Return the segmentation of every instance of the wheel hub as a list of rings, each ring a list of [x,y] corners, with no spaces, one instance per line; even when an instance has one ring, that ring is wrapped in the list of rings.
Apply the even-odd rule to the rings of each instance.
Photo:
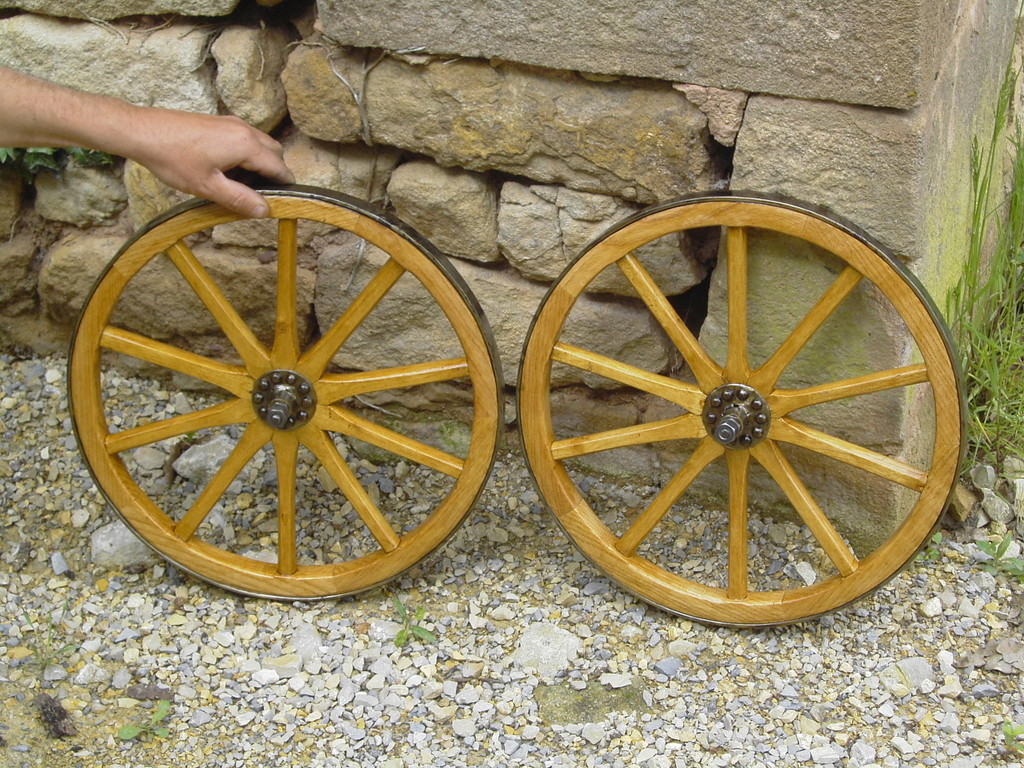
[[[309,422],[315,412],[316,402],[315,390],[310,382],[300,374],[290,370],[280,369],[267,372],[255,382],[252,395],[252,404],[259,418],[270,427],[280,430],[289,430],[297,428]]]
[[[727,448],[738,449],[748,449],[758,444],[767,436],[771,421],[770,409],[764,397],[751,387],[740,384],[727,384],[714,389],[706,398],[702,415],[703,421],[709,435],[719,443]]]

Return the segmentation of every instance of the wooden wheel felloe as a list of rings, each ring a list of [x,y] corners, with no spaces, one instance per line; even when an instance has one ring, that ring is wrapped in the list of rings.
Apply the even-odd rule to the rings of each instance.
[[[149,225],[126,244],[99,279],[82,312],[69,356],[69,382],[73,421],[83,454],[102,492],[134,532],[168,560],[203,579],[240,593],[290,599],[319,598],[367,590],[405,571],[439,546],[462,521],[485,483],[496,451],[501,386],[493,340],[473,296],[451,265],[424,240],[392,218],[356,200],[321,190],[296,187],[264,192],[272,207],[269,221],[241,222],[220,207],[197,200],[180,206]],[[396,308],[409,301],[438,325],[412,361],[388,348]],[[215,457],[204,473],[187,478],[172,469],[178,456],[197,444]],[[437,410],[433,416],[407,426],[394,410],[406,395]],[[332,263],[348,281],[334,295],[332,314],[321,309],[320,295]],[[124,370],[154,377],[154,384],[141,394],[124,391]],[[318,258],[319,278],[315,290],[311,260]],[[270,306],[258,306],[265,292]]]
[[[710,623],[749,626],[790,623],[836,609],[877,588],[908,563],[934,530],[956,479],[962,444],[961,401],[956,363],[941,318],[921,287],[897,261],[863,235],[827,215],[793,203],[746,196],[721,195],[683,199],[643,211],[602,236],[565,270],[540,307],[524,348],[519,387],[521,429],[528,460],[540,490],[569,536],[592,562],[630,592],[669,611]],[[644,245],[686,232],[688,237],[719,238],[719,265],[711,282],[708,316],[698,334],[679,316],[677,299],[664,294],[645,259]],[[618,307],[643,312],[672,355],[660,370],[605,349],[605,339],[580,337],[573,322],[578,305],[595,300],[587,293],[606,269],[628,280],[628,298],[604,299],[611,327]],[[589,398],[616,404],[602,421],[592,423],[599,408],[581,405]],[[619,467],[646,468],[648,478],[614,478]],[[780,302],[796,305],[779,320]]]

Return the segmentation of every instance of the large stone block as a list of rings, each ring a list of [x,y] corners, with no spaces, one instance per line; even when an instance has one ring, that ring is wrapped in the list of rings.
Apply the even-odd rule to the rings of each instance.
[[[502,59],[569,70],[648,77],[754,92],[900,108],[915,106],[928,88],[954,30],[959,4],[950,1],[912,0],[896,3],[885,0],[835,0],[827,2],[681,0],[640,4],[627,0],[555,0],[542,4],[516,0],[488,0],[458,4],[404,0],[318,0],[324,31],[342,44],[398,50],[419,46],[430,52]],[[1004,25],[1010,26],[1014,17],[1009,3],[999,2],[997,12]]]
[[[308,136],[325,141],[351,142],[361,138],[362,118],[356,100],[356,89],[362,87],[361,67],[353,59],[317,46],[299,45],[291,54],[281,77],[286,91],[289,112],[294,123]]]
[[[98,19],[107,21],[132,16],[174,14],[185,16],[227,16],[237,7],[239,0],[0,0],[0,8],[20,9],[54,17],[64,17],[89,20]]]
[[[450,168],[443,168],[428,160],[417,160],[400,165],[393,174],[388,189],[389,198],[400,218],[415,228],[445,254],[474,261],[493,262],[500,258],[497,242],[498,232],[497,191],[493,183],[481,175]]]
[[[42,172],[35,179],[36,196],[35,207],[37,212],[46,219],[68,223],[83,227],[112,223],[113,219],[127,204],[127,192],[120,178],[121,168],[84,167],[70,161],[60,173]]]
[[[39,277],[38,289],[46,315],[59,323],[69,325],[77,318],[95,282],[109,261],[119,251],[124,238],[114,235],[74,233],[56,243],[45,256]]]
[[[124,25],[102,26],[89,22],[71,21],[24,14],[0,20],[0,65],[85,91],[115,96],[137,104],[209,113],[218,112],[212,71],[206,62],[210,31],[179,22],[156,30],[143,30]]]
[[[477,60],[433,61],[419,66],[388,57],[379,63],[366,78],[365,101],[374,140],[433,156],[442,165],[459,165],[472,170],[500,170],[547,183],[558,183],[582,191],[608,194],[647,203],[710,186],[717,180],[717,167],[710,153],[706,117],[680,93],[667,86],[618,82],[595,82],[571,73],[540,70]]]
[[[592,241],[623,219],[637,212],[637,208],[607,196],[579,192],[561,187],[506,182],[501,189],[498,243],[504,256],[520,273],[531,279],[552,281],[557,278],[566,267]],[[635,252],[667,295],[681,294],[704,278],[705,269],[694,257],[688,238],[670,235],[638,248]],[[617,269],[611,268],[597,278],[587,290],[591,292],[608,292],[635,297],[636,292]]]
[[[286,93],[280,78],[286,61],[290,36],[284,28],[267,26],[256,29],[243,27],[227,27],[213,44],[211,51],[217,63],[216,87],[225,105],[231,113],[264,131],[269,131],[276,127],[287,113]]]
[[[936,75],[920,93],[922,105],[913,111],[895,112],[767,96],[752,96],[747,105],[734,156],[733,189],[777,193],[826,207],[847,219],[908,259],[910,265],[943,307],[946,291],[961,269],[970,228],[972,141],[987,141],[997,92],[1010,51],[1013,26],[1011,0],[975,1],[951,30]]]
[[[825,207],[868,230],[878,239],[914,259],[922,253],[917,217],[919,175],[927,149],[923,143],[923,123],[919,112],[884,111],[854,106],[755,95],[749,99],[734,158],[733,189],[779,194]]]

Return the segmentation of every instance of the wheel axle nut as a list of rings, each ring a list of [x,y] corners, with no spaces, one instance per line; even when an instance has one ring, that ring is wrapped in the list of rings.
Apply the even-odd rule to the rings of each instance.
[[[752,448],[767,437],[770,425],[770,412],[766,400],[755,390],[743,384],[726,384],[710,392],[705,401],[702,416],[707,433],[719,444],[731,449],[741,449]]]
[[[727,444],[731,444],[735,442],[739,436],[743,426],[739,419],[732,415],[727,415],[715,429],[715,437],[720,443]]]
[[[312,384],[299,373],[287,370],[273,370],[258,379],[251,397],[252,403],[258,417],[271,428],[279,430],[287,430],[299,427],[307,423],[312,419],[316,405],[316,395]]]

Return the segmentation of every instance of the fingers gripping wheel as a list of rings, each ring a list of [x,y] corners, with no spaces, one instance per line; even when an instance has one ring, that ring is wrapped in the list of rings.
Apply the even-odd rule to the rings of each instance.
[[[321,190],[297,187],[264,192],[271,206],[270,220],[241,221],[218,206],[196,200],[174,209],[137,234],[112,260],[86,302],[72,343],[69,382],[74,425],[83,454],[101,490],[135,533],[169,560],[203,579],[244,594],[296,599],[348,594],[371,588],[407,570],[441,544],[464,518],[486,481],[496,449],[501,388],[493,340],[472,294],[447,260],[410,229],[361,202]],[[402,411],[410,402],[420,414]],[[140,388],[138,376],[152,378]]]
[[[711,623],[754,626],[792,622],[833,610],[877,588],[911,560],[936,525],[956,479],[962,440],[960,384],[946,329],[925,292],[897,261],[865,236],[819,212],[787,202],[738,195],[683,199],[644,211],[603,235],[566,269],[541,306],[527,340],[520,373],[519,404],[524,445],[535,480],[561,524],[584,554],[630,592],[669,611]],[[690,299],[663,290],[665,242],[679,252],[682,243],[702,243],[719,256],[707,288],[707,317],[694,321],[684,310]],[[649,328],[656,345],[615,341],[615,328]],[[623,289],[608,294],[616,279]]]

